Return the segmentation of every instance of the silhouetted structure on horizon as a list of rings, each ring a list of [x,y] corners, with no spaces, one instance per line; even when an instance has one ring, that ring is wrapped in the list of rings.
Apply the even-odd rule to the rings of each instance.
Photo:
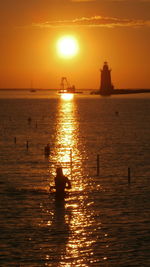
[[[101,79],[100,86],[99,90],[94,90],[90,93],[96,95],[108,96],[112,95],[129,94],[146,93],[150,93],[150,89],[114,89],[114,87],[111,81],[111,69],[109,69],[107,62],[104,62],[103,69],[99,70],[101,71]]]
[[[103,69],[99,71],[101,71],[101,81],[99,93],[102,95],[109,95],[113,93],[114,88],[111,81],[111,69],[109,69],[107,62],[104,62]]]

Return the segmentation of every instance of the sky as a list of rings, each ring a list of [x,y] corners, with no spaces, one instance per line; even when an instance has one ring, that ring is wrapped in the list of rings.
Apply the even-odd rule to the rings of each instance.
[[[107,61],[109,66],[112,70],[112,82],[115,88],[150,88],[150,0],[4,0],[0,0],[0,88],[31,88],[31,81],[34,88],[46,88],[59,89],[61,77],[66,76],[71,84],[75,84],[76,88],[99,89],[100,83],[100,70],[103,66],[104,61]],[[73,36],[78,40],[79,48],[79,52],[75,57],[68,59],[59,57],[56,48],[56,43],[60,37],[68,34]]]

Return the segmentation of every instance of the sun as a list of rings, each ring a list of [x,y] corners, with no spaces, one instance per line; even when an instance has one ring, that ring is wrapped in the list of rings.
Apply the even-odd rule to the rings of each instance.
[[[57,42],[57,51],[59,56],[65,58],[71,58],[75,56],[75,54],[76,56],[79,50],[79,47],[77,39],[73,36],[69,35],[68,35],[61,37]]]

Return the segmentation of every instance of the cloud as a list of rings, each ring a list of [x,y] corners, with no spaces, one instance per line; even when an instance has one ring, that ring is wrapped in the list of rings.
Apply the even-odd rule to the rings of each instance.
[[[150,0],[68,0],[71,2],[105,2],[103,1],[108,2],[115,2],[113,3],[117,2],[121,2],[132,3],[145,2],[150,3]]]
[[[96,2],[96,0],[71,0],[71,2]]]
[[[107,2],[122,2],[131,3],[135,3],[146,2],[150,3],[150,0],[104,0]]]
[[[96,2],[96,0],[71,0],[71,2]]]
[[[78,18],[71,20],[63,20],[53,21],[49,21],[42,23],[33,23],[32,26],[34,28],[53,28],[72,27],[103,27],[107,28],[122,27],[146,27],[150,26],[150,20],[142,20],[128,19],[124,19],[112,17],[92,16],[94,17],[84,17]]]

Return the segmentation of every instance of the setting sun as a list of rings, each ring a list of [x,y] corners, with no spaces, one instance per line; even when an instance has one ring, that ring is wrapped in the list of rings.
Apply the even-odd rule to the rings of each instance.
[[[75,37],[68,35],[70,36],[64,36],[59,39],[57,43],[57,49],[59,56],[66,58],[71,58],[75,56],[78,52],[79,48],[77,40]]]

